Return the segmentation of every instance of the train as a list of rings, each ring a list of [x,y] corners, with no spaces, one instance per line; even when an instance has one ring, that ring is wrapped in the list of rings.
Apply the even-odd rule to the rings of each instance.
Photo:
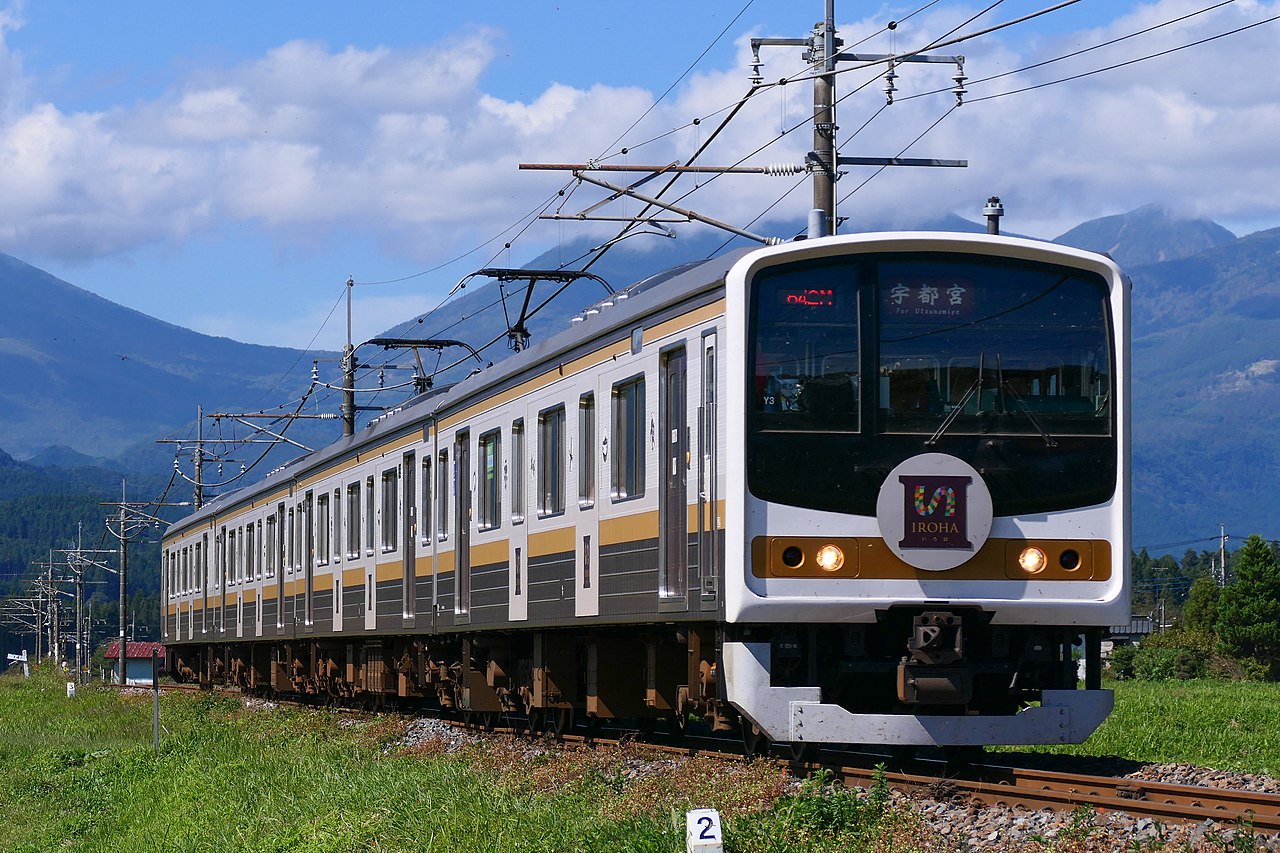
[[[614,721],[682,730],[692,722],[762,743],[964,747],[1081,742],[1106,718],[1114,698],[1101,684],[1104,632],[1129,620],[1129,283],[1106,255],[1007,235],[902,231],[821,237],[732,252],[648,277],[591,305],[563,331],[452,385],[422,393],[326,448],[305,454],[256,483],[218,497],[167,529],[162,544],[163,631],[171,673],[180,679],[329,702],[437,708],[483,726],[504,719],[551,733]]]

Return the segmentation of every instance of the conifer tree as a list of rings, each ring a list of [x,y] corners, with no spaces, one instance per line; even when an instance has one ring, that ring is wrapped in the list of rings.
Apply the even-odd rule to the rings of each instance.
[[[1236,555],[1233,582],[1222,590],[1219,596],[1216,626],[1223,652],[1242,660],[1254,662],[1253,668],[1274,680],[1280,673],[1280,564],[1271,545],[1256,534],[1251,536]]]
[[[1220,590],[1214,577],[1205,575],[1199,578],[1192,584],[1179,621],[1179,627],[1189,631],[1213,632],[1216,627]]]

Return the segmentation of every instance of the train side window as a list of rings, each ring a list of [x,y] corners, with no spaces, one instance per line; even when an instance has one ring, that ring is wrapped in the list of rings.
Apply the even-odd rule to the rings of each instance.
[[[347,488],[347,506],[346,519],[347,541],[347,557],[355,560],[361,556],[361,543],[360,539],[361,527],[361,496],[359,483],[352,483]]]
[[[513,422],[511,432],[512,437],[511,460],[511,517],[513,524],[518,524],[524,521],[525,503],[525,478],[526,454],[524,424],[524,419],[519,419]]]
[[[393,467],[381,473],[381,513],[380,520],[381,540],[380,544],[382,552],[387,553],[395,550],[397,545],[398,527],[399,484],[398,469]]]
[[[437,514],[437,536],[440,541],[444,541],[448,538],[449,522],[449,475],[448,450],[442,450],[438,453],[436,502]]]
[[[596,487],[595,483],[596,463],[596,430],[595,397],[593,393],[585,393],[579,399],[579,428],[578,432],[579,444],[579,489],[578,502],[580,508],[589,508],[595,505]]]
[[[317,496],[316,501],[317,525],[317,540],[318,547],[316,557],[316,565],[327,565],[330,561],[330,505],[328,493]]]
[[[341,489],[335,489],[332,494],[331,528],[330,532],[331,546],[331,555],[334,563],[340,563],[342,554],[341,513]]]
[[[643,496],[645,489],[645,458],[644,454],[645,408],[645,383],[642,375],[614,385],[612,392],[613,458],[611,468],[611,495],[614,500],[623,500]]]
[[[228,542],[227,549],[228,553],[229,581],[231,585],[238,583],[239,579],[238,554],[237,547],[237,534],[234,529],[228,532]]]
[[[374,478],[370,476],[365,479],[365,520],[364,543],[366,555],[372,555],[374,551],[375,529],[375,522],[376,514],[375,509]]]
[[[424,454],[421,463],[421,474],[420,478],[422,492],[419,511],[419,532],[421,544],[430,545],[433,527],[432,498],[433,483],[432,478],[432,461],[429,454]]]
[[[479,436],[480,469],[479,474],[479,529],[488,530],[500,527],[501,517],[500,482],[501,452],[500,431],[494,430]]]
[[[244,528],[244,540],[243,544],[244,556],[245,580],[252,581],[255,576],[256,567],[254,545],[255,541],[254,530],[254,525],[252,521]]]
[[[276,575],[278,550],[274,547],[277,540],[277,516],[273,513],[266,518],[265,539],[265,560],[266,576],[273,579]]]
[[[565,416],[565,407],[561,405],[540,413],[538,422],[539,438],[538,478],[539,494],[539,516],[547,516],[563,513],[565,508],[564,436]]]

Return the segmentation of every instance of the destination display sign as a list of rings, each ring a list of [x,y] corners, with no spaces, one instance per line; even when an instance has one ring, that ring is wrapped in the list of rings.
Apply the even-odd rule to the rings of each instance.
[[[810,288],[796,289],[780,289],[776,291],[776,304],[781,305],[811,307],[837,307],[836,292],[833,288]]]
[[[916,276],[896,276],[883,283],[881,289],[881,312],[884,319],[945,320],[968,319],[974,316],[976,309],[976,289],[970,279],[958,277]]]

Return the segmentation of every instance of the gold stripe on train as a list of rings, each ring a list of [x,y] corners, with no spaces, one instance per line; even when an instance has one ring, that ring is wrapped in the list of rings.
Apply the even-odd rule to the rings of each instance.
[[[630,340],[624,339],[552,368],[501,393],[483,399],[438,423],[436,431],[447,430],[539,390],[563,378],[607,363],[630,352]],[[401,436],[363,449],[354,455],[334,462],[298,481],[295,489],[291,483],[275,489],[269,496],[256,498],[231,513],[207,520],[210,526],[237,526],[242,516],[304,491],[369,459],[383,457],[415,444],[422,439],[421,425]],[[644,330],[644,344],[649,345],[670,335],[696,327],[724,313],[725,299],[720,299]],[[189,536],[197,527],[183,529],[181,537]]]
[[[760,536],[752,540],[752,575],[763,578],[855,578],[867,580],[998,580],[1043,581],[1108,581],[1111,577],[1111,545],[1106,540],[990,539],[971,559],[956,568],[944,571],[926,571],[909,565],[896,556],[879,537],[770,537]],[[825,545],[837,546],[843,554],[843,564],[835,571],[824,571],[817,563],[817,551]],[[1044,568],[1036,573],[1027,572],[1019,565],[1018,556],[1028,547],[1038,547],[1046,557]],[[791,552],[784,560],[784,553],[793,548],[798,550]]]
[[[569,526],[552,530],[528,534],[528,559],[550,555],[576,551],[576,527]]]

